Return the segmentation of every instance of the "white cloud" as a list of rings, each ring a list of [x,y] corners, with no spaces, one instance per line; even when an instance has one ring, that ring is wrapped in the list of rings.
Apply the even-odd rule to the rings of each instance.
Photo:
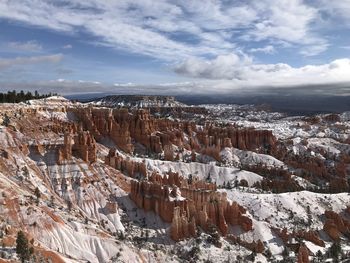
[[[29,40],[31,41],[23,42],[10,42],[8,43],[8,47],[15,50],[16,51],[25,51],[36,52],[42,50],[42,46],[38,42],[34,40]]]
[[[250,49],[250,52],[254,53],[259,52],[265,53],[267,54],[271,54],[275,53],[275,49],[274,46],[270,45],[265,46],[260,48],[254,48]]]
[[[330,45],[327,43],[319,43],[321,44],[312,45],[303,47],[299,53],[307,57],[310,56],[314,56],[319,54],[325,51]]]
[[[15,82],[7,83],[0,80],[0,91],[13,90],[37,90],[41,93],[56,92],[60,94],[85,94],[89,93],[114,94],[176,95],[183,96],[191,96],[203,94],[208,94],[212,95],[214,90],[216,95],[235,94],[239,95],[250,94],[266,94],[266,92],[276,95],[287,92],[292,94],[301,90],[306,94],[313,95],[349,96],[349,87],[350,79],[346,74],[350,68],[350,60],[346,59],[341,59],[324,65],[295,68],[285,64],[256,65],[250,70],[257,72],[256,79],[216,79],[181,82],[154,84],[116,83],[112,85],[95,81],[78,81],[62,79],[47,81]]]
[[[210,79],[240,79],[242,71],[240,69],[245,65],[249,65],[251,62],[248,57],[242,57],[232,53],[228,55],[221,55],[212,60],[206,60],[195,58],[191,58],[175,66],[175,72],[188,76],[195,77]]]
[[[291,67],[290,65],[281,63],[275,64],[257,64],[245,57],[230,54],[226,56],[220,56],[212,60],[189,59],[175,67],[175,71],[181,74],[202,79],[208,79],[211,86],[213,84],[210,80],[216,80],[215,85],[234,88],[241,87],[286,86],[292,86],[306,84],[314,84],[335,83],[350,82],[350,59],[347,58],[335,60],[329,63],[320,65],[308,65],[300,67]]]
[[[112,0],[108,1],[88,0],[55,1],[35,0],[14,0],[10,1],[0,1],[0,18],[71,34],[84,33],[94,37],[98,44],[139,54],[147,55],[176,65],[173,70],[182,75],[203,79],[213,87],[228,89],[239,87],[273,85],[297,85],[295,84],[349,81],[349,59],[343,59],[321,65],[309,65],[298,67],[293,67],[285,63],[273,64],[256,64],[253,58],[239,51],[247,44],[240,41],[254,42],[250,54],[260,52],[271,54],[277,49],[282,53],[283,49],[296,49],[296,54],[307,57],[314,56],[326,51],[332,44],[317,25],[322,19],[321,13],[326,12],[330,20],[341,19],[350,22],[350,0],[338,1],[317,0],[313,1],[291,0],[281,0],[272,2],[268,0],[252,1],[168,0]],[[63,55],[58,54],[53,56],[31,57],[21,57],[10,59],[0,59],[0,69],[17,65],[59,61]],[[208,85],[199,80],[196,87],[206,88]],[[35,49],[35,42],[26,44]],[[73,48],[68,43],[63,49]],[[20,43],[14,42],[13,46],[19,47]]]
[[[320,43],[324,43],[323,47],[327,49],[327,41],[313,31],[312,24],[318,17],[318,8],[307,5],[302,0],[285,0],[275,1],[272,5],[270,0],[253,1],[240,1],[234,2],[202,0],[180,0],[176,1],[164,0],[153,1],[149,0],[101,1],[95,0],[77,1],[79,0],[66,1],[22,0],[0,1],[0,17],[54,30],[63,31],[73,33],[82,30],[96,37],[101,44],[135,53],[147,55],[164,60],[177,61],[194,56],[201,57],[223,55],[240,49],[235,41],[241,34],[240,40],[251,41],[269,40],[278,43],[291,43],[297,46],[319,46]]]
[[[259,11],[261,17],[258,23],[255,24],[255,29],[248,34],[252,37],[258,40],[262,40],[272,38],[288,41],[289,42],[298,43],[306,41],[309,35],[310,23],[317,18],[317,9],[316,9],[305,4],[300,0],[285,0],[275,1],[272,5],[270,1],[264,0],[256,3],[256,7]]]
[[[114,83],[113,85],[116,87],[127,87],[125,86],[130,87],[137,86],[137,84],[129,82],[130,83]]]
[[[348,0],[335,1],[321,0],[315,0],[314,6],[315,4],[320,10],[321,11],[327,14],[327,18],[324,19],[329,20],[335,20],[338,27],[340,26],[344,26],[344,21],[347,27],[350,23],[350,1]],[[343,22],[339,24],[339,20]]]
[[[9,68],[13,66],[20,65],[28,65],[42,63],[57,63],[61,61],[64,55],[60,54],[53,54],[55,55],[39,56],[23,57],[9,58],[11,59],[4,58],[0,58],[0,69],[4,69]]]

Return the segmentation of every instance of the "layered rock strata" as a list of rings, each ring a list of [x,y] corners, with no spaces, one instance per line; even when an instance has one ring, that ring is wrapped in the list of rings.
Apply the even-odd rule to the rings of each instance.
[[[326,219],[323,229],[334,241],[338,241],[340,238],[342,234],[348,237],[350,237],[350,221],[333,211],[325,211],[325,215]]]
[[[62,147],[58,149],[58,163],[62,163],[66,160],[70,160],[72,157],[74,155],[79,158],[86,162],[91,163],[97,161],[96,150],[96,142],[94,138],[89,131],[80,131],[75,135],[73,135],[68,132],[65,133],[64,138],[64,143]]]
[[[147,211],[153,211],[161,217],[166,222],[171,223],[170,234],[172,239],[177,241],[186,238],[195,236],[197,226],[201,227],[206,232],[211,225],[216,226],[223,236],[228,234],[228,225],[240,225],[244,231],[248,231],[252,229],[252,223],[251,219],[243,215],[247,211],[235,202],[230,203],[227,199],[226,193],[221,193],[216,191],[216,185],[211,183],[206,183],[195,178],[190,181],[180,176],[176,173],[170,173],[166,176],[162,177],[155,173],[150,175],[148,180],[138,181],[131,182],[131,190],[130,197],[136,204],[139,208],[143,208]]]

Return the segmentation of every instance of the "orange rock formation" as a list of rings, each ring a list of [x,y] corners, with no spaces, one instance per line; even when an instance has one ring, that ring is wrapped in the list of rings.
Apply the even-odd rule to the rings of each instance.
[[[338,214],[333,211],[325,211],[326,220],[323,229],[332,239],[336,241],[340,239],[341,234],[348,235],[350,234],[350,221],[344,218]]]
[[[156,119],[150,114],[149,110],[141,109],[130,112],[126,109],[86,108],[73,108],[69,110],[74,112],[83,124],[85,130],[89,130],[96,139],[99,140],[108,135],[120,149],[128,153],[134,152],[134,147],[132,141],[140,143],[149,150],[155,153],[161,153],[164,149],[165,153],[165,159],[172,160],[171,146],[172,144],[185,149],[199,151],[219,159],[219,152],[224,147],[235,147],[241,149],[256,150],[273,148],[276,140],[271,131],[266,130],[242,129],[231,126],[223,127],[218,127],[211,123],[206,124],[203,128],[197,128],[194,122],[182,121],[175,121],[167,119]],[[187,139],[184,138],[186,133]]]
[[[301,244],[299,248],[298,255],[298,261],[296,262],[301,263],[307,263],[311,262],[309,260],[309,252],[307,248],[304,244]]]
[[[146,177],[147,173],[146,166],[144,162],[138,162],[134,161],[129,158],[123,158],[122,156],[117,153],[115,149],[110,149],[109,153],[105,158],[105,164],[109,165],[119,170],[125,174],[131,177],[135,178],[139,175],[140,176]]]
[[[244,208],[239,205],[235,202],[230,203],[226,197],[226,193],[216,192],[216,185],[211,183],[206,183],[196,178],[189,180],[185,179],[177,174],[170,172],[168,175],[163,177],[158,174],[154,173],[150,175],[147,181],[132,181],[130,197],[136,204],[139,208],[143,208],[147,211],[153,211],[161,217],[165,222],[172,223],[170,232],[171,236],[174,240],[180,240],[195,235],[196,226],[200,226],[205,232],[211,224],[216,225],[221,234],[226,235],[228,231],[228,225],[240,225],[246,231],[252,230],[252,220],[242,214],[246,212]]]
[[[80,158],[86,162],[94,162],[97,160],[96,153],[96,143],[94,138],[89,131],[78,131],[77,135],[73,136],[68,132],[65,133],[64,138],[64,143],[62,147],[58,151],[58,163],[62,163],[64,160],[68,160],[72,158],[72,155],[75,155]]]

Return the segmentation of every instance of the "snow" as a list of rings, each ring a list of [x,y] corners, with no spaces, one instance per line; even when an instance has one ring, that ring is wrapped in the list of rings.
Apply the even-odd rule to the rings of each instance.
[[[3,148],[14,147],[16,146],[16,144],[12,135],[8,132],[6,127],[0,127],[0,142]]]
[[[59,106],[71,104],[70,100],[67,99],[61,96],[53,96],[49,97],[40,99],[36,99],[27,101],[28,106],[29,105],[42,106]]]
[[[348,144],[340,143],[337,141],[331,138],[310,138],[309,140],[308,138],[308,143],[307,148],[312,149],[319,151],[320,149],[323,150],[329,154],[329,156],[338,156],[342,153],[349,153],[350,155],[350,145]]]
[[[287,221],[293,221],[293,219],[289,219],[290,211],[299,217],[306,220],[307,216],[306,210],[309,205],[311,213],[314,217],[316,227],[320,227],[323,226],[319,216],[324,214],[325,210],[332,210],[336,212],[342,211],[350,201],[350,194],[346,193],[334,194],[322,194],[306,191],[286,193],[276,194],[253,194],[234,189],[230,190],[219,190],[222,191],[226,191],[229,199],[236,201],[240,204],[245,207],[257,218],[261,220],[268,220],[272,225],[276,227],[280,226]],[[286,220],[282,223],[281,219]]]
[[[83,260],[93,262],[105,262],[115,255],[122,246],[126,249],[124,244],[117,244],[114,239],[95,236],[90,233],[84,233],[84,228],[76,229],[68,225],[60,225],[56,224],[51,230],[43,232],[40,231],[36,233],[38,240],[51,249],[72,257],[79,261]],[[129,249],[126,260],[131,260],[128,262],[142,262],[137,255]]]
[[[226,156],[223,158],[230,158],[229,156],[233,156],[234,162],[237,162],[237,158],[241,164],[244,165],[253,165],[260,164],[265,165],[268,167],[283,167],[284,163],[273,157],[269,155],[264,154],[260,154],[250,151],[245,151],[234,148],[224,148],[224,150],[219,154]],[[228,156],[227,156],[224,154],[228,154]]]
[[[210,176],[211,180],[221,186],[225,182],[232,182],[236,180],[241,181],[239,180],[245,179],[248,183],[249,186],[251,186],[255,183],[262,180],[261,176],[255,173],[247,171],[232,167],[224,167],[216,166],[214,162],[207,164],[200,163],[194,162],[189,163],[181,162],[175,162],[146,159],[145,160],[147,169],[156,171],[163,174],[167,173],[168,171],[177,172],[186,178],[188,178],[190,174],[193,176],[197,176],[201,179],[206,179]],[[144,159],[134,158],[140,162]]]
[[[322,216],[326,210],[332,210],[338,213],[342,211],[350,202],[350,194],[346,193],[336,194],[322,194],[305,191],[288,193],[274,194],[262,194],[250,193],[237,189],[228,190],[226,189],[220,189],[219,191],[226,192],[229,199],[238,203],[247,209],[248,213],[253,219],[253,231],[243,234],[242,237],[248,240],[252,238],[255,240],[261,239],[267,243],[273,254],[278,254],[282,252],[283,248],[281,240],[275,233],[271,231],[271,227],[275,227],[281,229],[286,227],[289,232],[300,229],[304,230],[311,229],[322,229],[323,225]],[[313,251],[323,250],[324,249],[309,242],[305,244]],[[307,227],[308,216],[311,216],[311,225]],[[307,214],[309,208],[310,215]]]
[[[43,111],[40,111],[37,113],[43,117],[43,118],[50,119],[57,119],[63,121],[68,121],[67,113],[66,112],[52,111],[47,110]]]
[[[174,97],[164,96],[139,96],[117,95],[112,96],[108,96],[88,103],[90,105],[106,107],[119,107],[138,108],[161,107],[184,107],[188,106],[177,101],[176,101]]]

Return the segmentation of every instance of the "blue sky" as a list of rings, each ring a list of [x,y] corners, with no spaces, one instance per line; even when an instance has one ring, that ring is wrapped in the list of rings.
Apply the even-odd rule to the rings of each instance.
[[[330,84],[350,82],[350,0],[336,1],[318,0],[306,1],[298,0],[222,1],[192,0],[167,1],[159,0],[112,0],[108,1],[90,0],[81,1],[41,0],[2,0],[0,4],[0,82],[2,89],[11,88],[23,89],[37,87],[48,90],[62,88],[61,92],[68,93],[91,91],[114,91],[123,88],[146,89],[150,85],[165,93],[176,91],[196,92],[229,91],[245,88],[273,86],[278,87],[329,83]]]

